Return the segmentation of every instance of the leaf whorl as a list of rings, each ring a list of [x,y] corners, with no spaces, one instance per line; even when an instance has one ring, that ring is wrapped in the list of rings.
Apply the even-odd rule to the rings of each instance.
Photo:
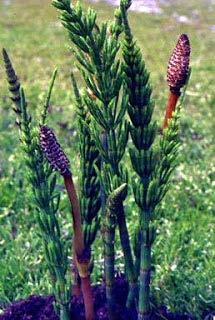
[[[186,34],[182,34],[179,38],[176,46],[170,58],[168,66],[167,75],[167,81],[169,85],[171,92],[175,93],[179,95],[180,95],[180,90],[186,83],[189,71],[190,53],[191,51],[189,39],[187,35]]]
[[[54,170],[59,171],[62,176],[67,176],[71,175],[70,169],[69,168],[70,164],[69,160],[65,154],[57,140],[57,139],[54,133],[50,128],[46,126],[42,126],[40,130],[40,137],[39,135],[40,145],[42,150],[50,164],[53,168]]]

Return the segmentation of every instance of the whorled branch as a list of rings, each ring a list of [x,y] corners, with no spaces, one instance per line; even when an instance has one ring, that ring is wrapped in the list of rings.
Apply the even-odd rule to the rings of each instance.
[[[20,87],[20,83],[13,67],[10,59],[5,49],[3,49],[3,57],[7,76],[9,84],[9,89],[12,94],[11,98],[14,103],[14,110],[17,116],[17,123],[20,128],[19,133],[23,151],[25,155],[25,163],[28,169],[28,178],[33,190],[35,204],[37,209],[36,214],[36,218],[40,228],[40,233],[43,240],[45,255],[45,259],[49,270],[53,288],[53,292],[56,300],[55,309],[61,320],[69,320],[68,294],[68,288],[66,279],[67,265],[67,256],[66,251],[61,239],[61,235],[56,214],[59,208],[59,195],[55,195],[55,189],[56,181],[55,176],[50,176],[51,172],[50,168],[46,167],[43,158],[42,153],[39,146],[35,128],[32,123],[31,116],[27,107],[24,90]]]

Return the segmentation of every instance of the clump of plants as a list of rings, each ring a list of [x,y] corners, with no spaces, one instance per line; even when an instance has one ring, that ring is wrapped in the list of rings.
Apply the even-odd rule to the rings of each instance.
[[[169,61],[167,79],[170,90],[164,120],[161,128],[153,118],[153,114],[155,103],[152,97],[152,87],[150,83],[150,75],[146,68],[143,56],[132,32],[128,18],[128,10],[131,4],[130,0],[121,0],[120,7],[116,10],[114,20],[110,22],[103,22],[98,26],[96,12],[91,9],[84,11],[81,3],[71,4],[69,0],[54,0],[53,5],[59,10],[62,23],[67,30],[72,44],[72,50],[85,86],[81,92],[74,75],[70,75],[75,97],[75,105],[78,122],[80,165],[78,186],[74,185],[72,169],[76,164],[69,160],[58,142],[54,132],[48,125],[48,112],[52,89],[56,76],[55,70],[39,119],[33,119],[30,114],[24,93],[6,50],[2,50],[11,94],[14,105],[21,142],[37,211],[36,217],[44,245],[44,254],[49,271],[55,300],[55,313],[61,320],[82,319],[81,316],[72,317],[72,309],[83,295],[84,307],[84,316],[87,320],[100,319],[120,319],[126,310],[139,320],[153,319],[151,300],[152,248],[156,235],[156,223],[158,208],[170,186],[170,179],[177,163],[179,144],[179,109],[175,112],[177,102],[189,77],[190,42],[186,34],[181,35]],[[104,293],[105,297],[102,309],[96,310],[95,291],[90,279],[93,268],[91,252],[97,235],[102,236],[104,257]],[[63,240],[59,224],[59,211],[60,195],[56,188],[57,174],[62,176],[71,206],[71,214],[73,225],[71,248],[67,248]],[[127,197],[134,197],[138,214],[138,225],[134,237],[129,234],[126,209],[124,204]],[[116,233],[119,229],[120,242],[124,258],[125,274],[120,276],[116,274],[115,249]],[[126,297],[120,308],[117,296],[117,286],[123,282],[126,286]],[[68,258],[68,250],[72,252],[73,259],[72,274],[73,284],[71,293]],[[125,163],[125,155],[128,151],[131,163]]]

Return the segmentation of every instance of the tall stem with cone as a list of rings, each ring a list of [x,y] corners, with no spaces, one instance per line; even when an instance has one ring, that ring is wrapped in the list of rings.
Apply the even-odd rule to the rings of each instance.
[[[85,308],[85,314],[86,320],[94,320],[94,315],[93,300],[91,287],[90,280],[89,268],[90,258],[90,253],[85,251],[84,244],[84,239],[82,230],[81,215],[79,202],[69,166],[69,161],[58,142],[53,131],[46,126],[42,126],[40,132],[40,144],[43,151],[47,159],[52,167],[56,170],[63,176],[65,185],[72,209],[72,213],[74,234],[74,241],[73,241],[75,260],[79,275],[81,279],[81,285]]]

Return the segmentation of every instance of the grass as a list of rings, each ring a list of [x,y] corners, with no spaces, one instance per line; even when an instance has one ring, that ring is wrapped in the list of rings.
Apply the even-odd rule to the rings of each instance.
[[[173,310],[193,313],[200,320],[203,310],[215,309],[215,279],[214,275],[215,241],[213,229],[215,221],[215,197],[214,186],[215,170],[214,151],[215,115],[213,107],[215,98],[213,91],[213,76],[214,72],[213,61],[214,32],[208,27],[213,24],[214,9],[206,4],[206,1],[194,0],[188,1],[174,1],[174,6],[164,7],[164,15],[151,15],[136,13],[130,13],[132,26],[144,54],[147,66],[150,71],[156,102],[156,117],[159,122],[163,115],[167,93],[165,78],[167,60],[179,34],[185,32],[189,34],[192,45],[192,74],[183,111],[181,133],[181,163],[173,179],[173,184],[158,213],[159,218],[158,235],[154,250],[154,262],[156,270],[153,283],[154,300],[158,303],[164,303]],[[0,2],[0,43],[8,49],[21,80],[26,90],[30,108],[35,115],[43,101],[43,93],[46,89],[53,70],[57,65],[58,75],[52,99],[52,110],[50,116],[50,124],[55,127],[63,144],[74,163],[78,163],[76,129],[70,78],[71,69],[78,74],[68,47],[70,45],[65,32],[58,20],[56,11],[47,0],[14,0],[9,7]],[[0,305],[28,295],[32,293],[48,293],[50,289],[46,267],[43,260],[43,252],[31,204],[31,192],[25,178],[26,173],[23,167],[13,115],[10,105],[2,62],[0,68],[0,95],[1,107],[0,130],[0,263]],[[71,223],[66,201],[63,196],[61,207],[61,221],[66,239],[70,239]],[[98,10],[100,20],[110,19],[114,10],[103,2],[91,5]],[[135,226],[136,209],[130,197],[127,202],[130,232],[133,233]],[[189,24],[177,24],[174,13],[187,16],[193,21]],[[96,257],[102,256],[99,242],[94,248]],[[98,281],[102,271],[97,267],[93,281]],[[75,176],[77,177],[78,168],[72,165]],[[119,267],[122,258],[119,254]],[[83,1],[87,7],[89,1]],[[59,181],[60,189],[63,181]]]

